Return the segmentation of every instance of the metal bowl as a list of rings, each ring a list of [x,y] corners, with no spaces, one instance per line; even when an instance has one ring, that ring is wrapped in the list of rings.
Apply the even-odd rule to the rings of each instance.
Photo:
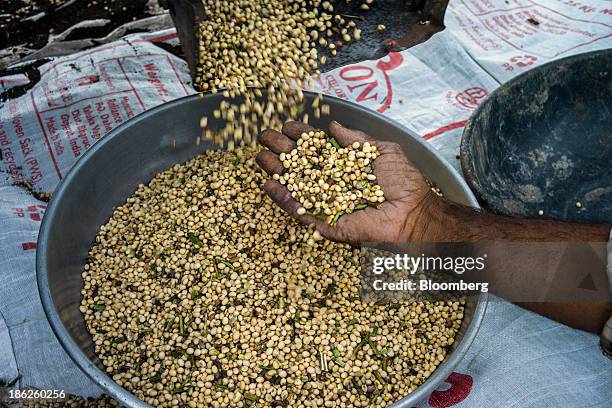
[[[539,211],[547,218],[569,221],[603,223],[612,219],[612,48],[572,56],[542,65],[519,76],[497,88],[476,110],[464,130],[461,146],[461,163],[466,180],[488,209],[502,214],[524,218],[540,218]]]
[[[45,313],[56,336],[67,353],[80,368],[107,393],[124,405],[130,407],[144,407],[148,405],[114,382],[106,374],[96,354],[79,308],[83,283],[81,276],[89,250],[100,227],[108,220],[116,206],[122,205],[141,183],[148,183],[156,174],[216,146],[208,143],[195,144],[196,136],[201,133],[198,122],[202,114],[212,118],[212,110],[218,106],[222,96],[215,94],[202,97],[190,96],[161,105],[134,118],[115,129],[92,147],[74,166],[54,194],[43,221],[39,235],[36,266],[38,287]],[[432,182],[443,190],[447,198],[466,205],[477,206],[477,202],[465,183],[454,169],[416,135],[392,121],[372,111],[351,103],[333,98],[325,98],[332,110],[334,119],[348,126],[360,129],[379,138],[400,143],[408,156]],[[486,296],[482,296],[468,300],[462,326],[451,351],[446,359],[426,382],[411,394],[393,406],[409,408],[428,395],[445,379],[464,356],[478,329],[486,307]],[[320,119],[313,124],[318,127],[327,128],[329,120]],[[212,119],[208,124],[213,129],[221,123]],[[315,94],[307,93],[306,98],[311,101]]]

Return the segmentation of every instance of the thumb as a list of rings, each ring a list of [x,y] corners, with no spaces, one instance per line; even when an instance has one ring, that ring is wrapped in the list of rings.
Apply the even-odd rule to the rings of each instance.
[[[336,121],[332,121],[329,126],[329,131],[330,135],[334,137],[342,146],[346,146],[356,142],[362,143],[367,142],[373,143],[372,142],[376,141],[365,133],[361,131],[346,128]]]

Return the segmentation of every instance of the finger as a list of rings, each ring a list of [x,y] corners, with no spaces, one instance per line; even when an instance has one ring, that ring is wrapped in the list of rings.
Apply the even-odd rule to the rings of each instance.
[[[279,132],[271,129],[267,129],[262,132],[259,137],[259,142],[275,153],[279,154],[285,152],[283,153],[288,153],[297,146],[295,142],[286,136]]]
[[[378,142],[376,145],[378,149],[381,154],[392,155],[402,156],[405,157],[405,153],[403,149],[398,143],[390,142]]]
[[[264,190],[278,206],[298,221],[304,224],[314,224],[317,230],[324,236],[329,239],[339,241],[339,238],[336,230],[325,222],[309,214],[299,215],[297,212],[301,205],[300,203],[293,198],[285,186],[274,180],[267,180],[264,184]]]
[[[363,132],[361,131],[346,128],[336,121],[332,121],[329,126],[330,135],[334,137],[342,146],[346,146],[356,142],[362,143],[367,142],[375,142],[375,140]]]
[[[317,231],[324,237],[329,240],[339,242],[350,242],[345,233],[345,229],[339,228],[337,224],[333,227],[323,220],[319,220],[315,218],[316,222],[315,223]],[[339,218],[338,223],[342,220],[342,217]]]
[[[303,133],[308,132],[314,130],[312,126],[305,124],[301,122],[293,121],[289,121],[284,124],[282,129],[282,133],[292,139],[297,141]]]
[[[267,180],[264,184],[264,190],[277,205],[291,216],[298,219],[300,217],[297,213],[298,208],[301,206],[291,195],[285,186],[281,185],[278,181],[272,180]]]
[[[270,151],[266,150],[257,154],[256,159],[256,163],[269,175],[277,174],[282,175],[286,170],[280,161],[278,156]]]

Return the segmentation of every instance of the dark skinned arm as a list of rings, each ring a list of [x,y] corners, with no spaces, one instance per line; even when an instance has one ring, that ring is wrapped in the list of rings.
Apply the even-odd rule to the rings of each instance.
[[[334,228],[312,216],[296,214],[300,206],[280,183],[271,179],[265,183],[264,188],[269,196],[290,215],[301,222],[315,225],[318,231],[328,239],[355,244],[366,242],[462,242],[483,243],[506,242],[574,242],[605,243],[608,239],[612,225],[592,225],[543,220],[526,220],[489,214],[448,202],[432,193],[428,184],[417,168],[408,161],[399,145],[375,140],[362,132],[346,128],[333,121],[328,132],[342,145],[367,141],[377,146],[382,155],[375,161],[374,172],[387,200],[376,208],[369,208],[341,217]],[[518,272],[511,262],[500,263],[486,270],[490,274],[486,280],[496,280],[501,296],[516,290],[528,293],[553,282],[554,290],[564,294],[565,299],[585,298],[575,283],[584,275],[584,268],[566,270],[560,274],[557,269],[550,267],[550,259],[562,256],[553,249],[547,251],[537,246],[524,246],[514,257],[530,267]],[[612,304],[606,301],[585,302],[539,302],[521,303],[522,306],[567,325],[592,332],[600,332],[606,320],[612,313]],[[313,128],[298,122],[288,122],[281,131],[267,130],[260,137],[260,142],[271,150],[261,152],[256,159],[258,163],[269,175],[284,171],[277,154],[291,151],[302,133]],[[607,297],[608,284],[604,262],[590,262],[595,266],[589,271],[599,294]],[[605,245],[594,246],[593,258],[605,259]]]
[[[525,269],[517,268],[510,262],[496,264],[493,270],[498,277],[502,278],[513,275],[512,284],[523,283],[525,288],[505,288],[499,282],[495,286],[510,293],[518,289],[536,291],[554,279],[556,291],[566,293],[566,297],[585,297],[584,289],[576,288],[576,282],[581,280],[585,273],[590,273],[600,298],[607,296],[608,288],[605,261],[607,254],[604,243],[608,241],[612,225],[596,225],[562,222],[551,220],[529,220],[500,216],[477,211],[451,203],[437,197],[431,197],[426,200],[422,215],[413,230],[411,239],[417,241],[448,242],[547,242],[578,242],[601,243],[593,246],[594,251],[593,255],[601,262],[595,262],[593,268],[586,271],[582,268],[561,272],[549,266],[549,258],[563,255],[543,251],[542,246],[521,247],[521,252],[513,255],[530,267]],[[518,304],[530,310],[572,327],[592,332],[599,333],[607,320],[612,314],[612,303],[604,301],[596,302],[523,302]],[[539,274],[527,273],[536,269]],[[579,261],[588,263],[589,259]],[[497,293],[503,297],[505,293]]]

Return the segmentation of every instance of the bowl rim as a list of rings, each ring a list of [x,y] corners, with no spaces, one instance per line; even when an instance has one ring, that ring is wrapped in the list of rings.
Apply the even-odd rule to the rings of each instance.
[[[516,87],[520,87],[521,83],[551,67],[583,60],[595,58],[602,56],[612,56],[612,48],[589,51],[549,61],[522,73],[503,83],[498,87],[481,103],[477,107],[469,118],[467,123],[463,130],[459,149],[460,155],[460,162],[463,175],[472,192],[478,198],[479,206],[499,214],[511,216],[506,209],[494,200],[490,199],[495,196],[490,193],[484,188],[481,182],[481,177],[476,170],[474,164],[474,158],[477,154],[474,148],[474,136],[473,129],[475,121],[483,116],[483,113],[499,94]]]
[[[213,94],[205,93],[186,96],[162,104],[145,111],[126,121],[109,132],[86,151],[69,170],[64,179],[60,181],[53,194],[42,221],[37,241],[36,262],[36,277],[38,289],[44,312],[54,334],[62,347],[71,359],[103,392],[111,396],[121,404],[129,407],[142,408],[150,406],[114,381],[102,370],[90,360],[75,342],[61,320],[52,298],[49,286],[47,266],[45,261],[48,248],[50,229],[55,217],[56,210],[60,205],[68,185],[72,183],[79,172],[86,164],[89,158],[96,154],[106,144],[129,128],[140,122],[145,121],[162,111],[186,104]],[[410,394],[393,403],[390,408],[407,408],[413,406],[434,391],[438,385],[446,379],[466,354],[478,331],[484,316],[488,300],[488,293],[480,293],[476,302],[472,319],[466,330],[462,339],[455,349],[436,369],[428,379]],[[427,149],[451,175],[461,188],[465,199],[471,206],[479,208],[478,202],[463,178],[435,148],[414,132],[396,121],[356,103],[325,94],[323,100],[332,100],[337,104],[347,106],[359,113],[372,116],[399,129]],[[304,95],[315,96],[316,92],[304,91]]]

